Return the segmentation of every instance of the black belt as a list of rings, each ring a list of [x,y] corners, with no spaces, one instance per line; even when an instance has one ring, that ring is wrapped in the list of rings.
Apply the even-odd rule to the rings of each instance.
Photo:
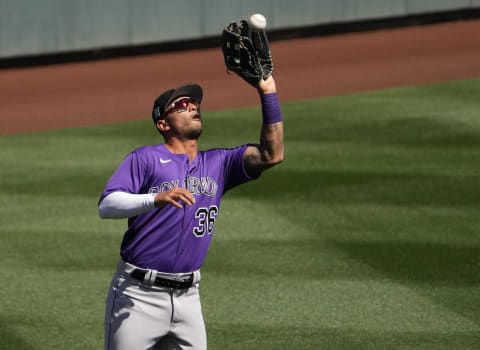
[[[154,285],[160,287],[170,288],[175,289],[187,289],[193,286],[193,273],[181,279],[171,279],[163,277],[157,276],[153,284]],[[144,270],[136,269],[129,275],[134,278],[144,283],[145,276],[148,272]]]

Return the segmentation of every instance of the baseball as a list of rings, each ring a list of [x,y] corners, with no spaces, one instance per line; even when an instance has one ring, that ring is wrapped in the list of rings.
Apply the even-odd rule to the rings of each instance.
[[[250,25],[252,29],[260,30],[264,30],[266,28],[267,22],[265,17],[261,14],[254,14],[249,17],[249,25]]]

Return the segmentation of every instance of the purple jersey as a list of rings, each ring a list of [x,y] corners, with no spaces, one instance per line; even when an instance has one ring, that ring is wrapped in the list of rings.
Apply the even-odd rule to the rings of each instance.
[[[181,209],[169,204],[161,209],[155,209],[128,219],[128,228],[124,236],[121,247],[121,255],[124,260],[137,266],[170,273],[191,272],[200,268],[205,258],[212,238],[214,223],[219,210],[222,195],[229,189],[252,179],[244,169],[243,155],[248,144],[230,149],[215,149],[199,152],[194,160],[190,163],[187,155],[171,153],[164,144],[140,147],[126,157],[109,180],[101,197],[102,199],[112,192],[119,191],[136,194],[142,194],[168,191],[176,187],[184,187],[194,194],[195,202],[192,206],[185,205]]]

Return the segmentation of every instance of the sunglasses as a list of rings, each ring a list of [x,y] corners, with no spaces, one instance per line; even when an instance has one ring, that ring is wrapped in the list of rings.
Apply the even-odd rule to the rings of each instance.
[[[187,111],[188,111],[188,107],[190,103],[196,105],[194,106],[198,109],[196,110],[199,111],[199,105],[196,101],[189,97],[184,97],[186,98],[182,98],[171,104],[166,108],[164,113],[165,115],[171,112],[176,112],[181,113]]]

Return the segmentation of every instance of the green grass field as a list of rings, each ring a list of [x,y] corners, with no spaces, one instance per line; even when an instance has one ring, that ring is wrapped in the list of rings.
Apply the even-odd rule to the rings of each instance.
[[[480,79],[287,103],[283,105],[286,133],[286,157],[283,164],[258,179],[225,195],[212,247],[203,269],[202,298],[211,349],[480,349]],[[0,137],[0,212],[1,228],[0,349],[101,349],[103,344],[103,315],[106,290],[116,264],[119,246],[126,221],[99,220],[96,205],[99,194],[114,169],[128,152],[139,145],[162,142],[147,116],[146,121]],[[201,141],[202,149],[256,142],[260,123],[258,107],[238,110],[205,113],[205,131]]]

